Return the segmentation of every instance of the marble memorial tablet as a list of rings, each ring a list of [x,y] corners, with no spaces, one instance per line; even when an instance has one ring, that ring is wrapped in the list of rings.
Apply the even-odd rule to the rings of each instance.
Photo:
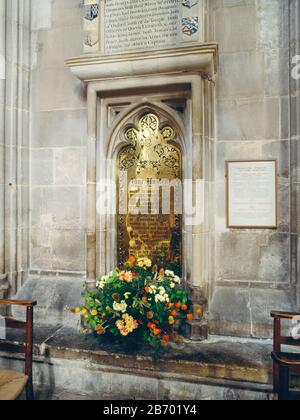
[[[167,48],[176,45],[178,41],[180,18],[180,10],[181,0],[175,0],[106,0],[105,5],[105,49],[106,53],[114,53],[126,51],[132,51]]]
[[[229,228],[277,228],[277,161],[243,161],[241,162],[227,162],[227,182],[228,204],[227,224]]]

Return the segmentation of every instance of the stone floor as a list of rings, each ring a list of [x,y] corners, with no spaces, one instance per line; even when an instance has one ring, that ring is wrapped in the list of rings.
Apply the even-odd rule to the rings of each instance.
[[[270,355],[273,346],[270,340],[257,340],[222,337],[210,337],[208,341],[199,343],[183,341],[178,345],[172,345],[166,349],[164,356],[157,362],[153,362],[151,349],[145,348],[134,351],[126,351],[118,345],[109,343],[100,343],[90,336],[87,340],[76,330],[58,325],[35,325],[34,344],[35,361],[34,366],[35,387],[37,399],[64,400],[82,400],[144,399],[184,399],[270,399],[272,391],[272,365]],[[2,354],[0,361],[0,367],[21,369],[21,358],[12,358]],[[8,330],[6,340],[23,343],[24,339],[21,332]]]

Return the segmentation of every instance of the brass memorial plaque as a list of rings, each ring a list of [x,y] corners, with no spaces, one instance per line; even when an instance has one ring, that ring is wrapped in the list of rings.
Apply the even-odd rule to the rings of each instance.
[[[174,269],[180,274],[182,261],[182,156],[180,148],[174,144],[175,132],[171,125],[160,126],[160,120],[156,114],[146,114],[139,121],[138,127],[129,128],[125,133],[125,138],[129,145],[122,150],[118,158],[119,180],[118,246],[118,263],[122,264],[131,256],[142,257],[147,256],[160,265],[166,265]]]

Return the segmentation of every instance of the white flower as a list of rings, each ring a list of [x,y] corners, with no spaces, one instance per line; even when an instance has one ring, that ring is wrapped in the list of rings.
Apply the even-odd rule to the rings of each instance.
[[[97,288],[104,289],[105,286],[108,280],[109,280],[109,276],[105,276],[101,277],[100,281],[99,279],[96,285]]]
[[[160,295],[156,295],[155,297],[155,301],[156,303],[161,302],[162,302],[162,296]]]
[[[127,300],[131,294],[132,293],[128,292],[124,294],[125,299]]]
[[[149,286],[149,293],[151,294],[155,294],[157,291],[157,287],[153,285],[151,286]]]
[[[159,287],[160,294],[163,295],[165,294],[165,288],[163,287]]]
[[[174,289],[176,285],[174,284],[176,283],[172,282],[170,284],[170,288],[173,289]]]
[[[125,301],[121,301],[121,303],[115,302],[114,301],[113,308],[116,312],[118,312],[125,313],[127,310],[127,305]]]
[[[110,276],[104,276],[99,280],[98,281],[96,285],[97,288],[100,289],[104,289],[104,288],[108,282],[110,278]]]
[[[105,285],[105,284],[102,280],[98,280],[96,284],[96,287],[100,289],[103,289]]]
[[[170,301],[168,294],[165,293],[165,290],[163,294],[160,294],[162,293],[156,294],[155,298],[155,302],[158,303],[158,302],[165,303],[165,302],[169,303]]]
[[[174,278],[175,276],[174,272],[169,270],[167,270],[166,269],[165,274],[167,277],[171,277]]]
[[[180,284],[181,284],[181,280],[180,277],[176,276],[175,275],[174,281],[175,283]]]

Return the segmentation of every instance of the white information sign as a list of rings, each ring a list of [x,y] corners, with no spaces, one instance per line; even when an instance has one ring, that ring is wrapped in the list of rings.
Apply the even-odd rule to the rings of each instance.
[[[277,228],[277,161],[236,161],[234,162],[227,162],[227,185],[228,201],[227,220],[228,228]]]

